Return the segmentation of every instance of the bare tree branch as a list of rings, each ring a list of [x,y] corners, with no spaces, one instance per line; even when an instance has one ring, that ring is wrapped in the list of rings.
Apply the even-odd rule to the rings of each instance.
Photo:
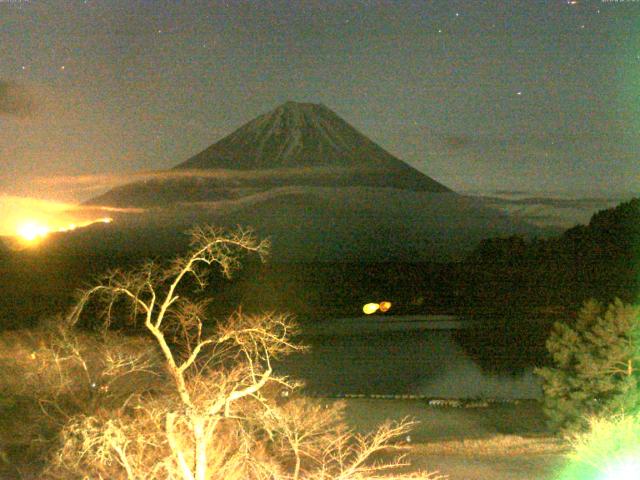
[[[393,447],[393,440],[407,432],[412,425],[409,421],[385,425],[369,436],[354,435],[343,426],[340,407],[325,409],[305,399],[283,399],[279,392],[293,393],[299,384],[274,373],[273,360],[304,348],[291,340],[297,329],[289,317],[277,314],[245,315],[240,310],[213,328],[205,328],[208,301],[192,302],[185,291],[186,278],[190,278],[201,288],[205,286],[207,270],[216,265],[227,278],[239,267],[238,253],[249,252],[264,258],[269,242],[257,240],[251,231],[240,229],[229,233],[206,225],[192,230],[191,252],[164,268],[150,261],[129,272],[115,270],[104,276],[99,284],[83,292],[68,318],[69,325],[76,325],[91,302],[103,305],[104,328],[111,326],[113,316],[121,312],[124,299],[131,308],[128,320],[135,325],[140,314],[144,317],[143,327],[159,350],[170,381],[160,394],[140,395],[130,392],[119,408],[111,411],[115,419],[102,415],[73,417],[63,431],[63,445],[50,472],[71,472],[93,478],[210,480],[363,480],[405,465],[404,457],[400,456],[389,462],[371,462],[371,457]],[[105,347],[100,378],[102,387],[109,389],[125,376],[145,374],[158,375],[145,352],[125,355]],[[79,349],[70,348],[68,355],[92,378],[91,369]]]

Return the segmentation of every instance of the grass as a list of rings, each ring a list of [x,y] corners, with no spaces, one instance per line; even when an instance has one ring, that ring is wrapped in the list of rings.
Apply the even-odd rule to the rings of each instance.
[[[476,456],[508,456],[558,454],[567,452],[568,448],[566,442],[552,437],[525,437],[517,435],[497,435],[492,437],[475,439],[445,440],[424,443],[414,446],[413,450],[415,454],[432,455],[453,455]]]
[[[517,403],[495,403],[475,408],[430,407],[426,401],[420,400],[392,399],[342,399],[346,404],[346,419],[349,425],[359,431],[364,432],[388,419],[398,420],[407,416],[415,419],[419,423],[412,433],[412,442],[417,443],[471,439],[485,439],[503,435],[515,435],[529,438],[551,436],[546,427],[545,418],[538,401],[524,401]]]
[[[566,462],[565,458],[569,445],[550,434],[545,425],[545,419],[539,403],[535,401],[524,401],[517,403],[496,403],[483,406],[480,401],[477,408],[441,407],[431,407],[424,400],[390,399],[350,399],[341,400],[346,402],[347,423],[354,429],[364,432],[386,419],[399,419],[408,415],[420,422],[410,435],[407,454],[412,465],[403,472],[419,469],[439,472],[448,475],[450,480],[554,480]]]

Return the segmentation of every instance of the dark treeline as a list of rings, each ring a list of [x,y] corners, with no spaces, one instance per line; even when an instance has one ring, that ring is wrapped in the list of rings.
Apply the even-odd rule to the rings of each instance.
[[[604,210],[593,215],[589,224],[573,227],[559,237],[527,241],[519,237],[484,240],[459,266],[461,274],[456,277],[461,294],[457,306],[459,313],[484,321],[476,328],[460,333],[459,340],[484,368],[491,369],[500,367],[496,359],[503,359],[515,369],[546,360],[545,342],[554,321],[572,322],[578,310],[585,300],[593,298],[606,304],[617,298],[630,303],[637,302],[640,289],[640,199],[636,198],[611,209]]]
[[[461,285],[464,290],[462,297],[468,308],[475,309],[511,308],[516,309],[569,310],[574,311],[585,299],[594,298],[607,303],[617,297],[629,302],[635,301],[640,285],[640,199],[633,199],[614,208],[601,211],[593,215],[589,224],[575,226],[556,238],[527,241],[520,237],[484,240],[463,262],[462,268],[468,275],[468,282]]]
[[[635,301],[640,285],[640,199],[635,199],[615,207],[595,213],[588,225],[572,227],[559,237],[529,240],[517,236],[484,240],[463,261],[454,263],[328,263],[248,265],[238,276],[231,289],[235,301],[249,308],[269,308],[286,310],[305,318],[315,319],[360,315],[362,305],[367,302],[389,300],[394,304],[390,314],[454,314],[476,318],[526,314],[542,316],[571,314],[587,299],[594,298],[606,303],[617,297],[627,302]]]

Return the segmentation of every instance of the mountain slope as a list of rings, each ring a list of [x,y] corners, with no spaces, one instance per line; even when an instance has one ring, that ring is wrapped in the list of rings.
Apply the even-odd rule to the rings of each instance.
[[[273,188],[290,186],[331,187],[353,187],[357,186],[393,188],[402,190],[445,193],[451,190],[395,157],[377,145],[323,105],[288,102],[270,112],[256,118],[198,154],[166,172],[161,172],[142,180],[117,187],[86,203],[94,205],[106,205],[116,207],[165,207],[180,202],[213,201],[237,199]]]
[[[440,192],[451,191],[446,187],[424,175],[390,154],[354,128],[325,106],[320,104],[288,102],[268,113],[260,116],[198,154],[177,166],[176,169],[226,169],[255,170],[285,168],[333,167],[341,169],[377,171],[381,181],[387,174],[394,177],[393,186],[407,189]]]
[[[183,202],[162,208],[152,208],[138,214],[115,214],[111,228],[122,230],[116,235],[119,249],[136,249],[147,254],[159,254],[167,248],[175,252],[186,248],[184,232],[194,225],[207,223],[230,228],[240,225],[252,227],[260,238],[270,237],[272,245],[272,261],[300,262],[313,261],[426,261],[462,258],[485,237],[512,235],[536,236],[541,234],[541,229],[513,219],[498,210],[488,208],[478,199],[452,193],[423,192],[377,187],[322,187],[293,185],[275,188],[234,199],[196,202]]]

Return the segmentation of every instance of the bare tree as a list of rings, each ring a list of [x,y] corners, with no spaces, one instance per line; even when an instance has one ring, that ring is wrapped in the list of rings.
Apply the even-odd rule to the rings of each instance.
[[[162,478],[188,480],[223,479],[306,479],[310,480],[371,478],[405,464],[402,456],[387,461],[370,462],[372,456],[386,453],[395,438],[406,433],[412,423],[387,424],[369,436],[354,435],[343,426],[340,405],[327,408],[304,398],[282,397],[281,392],[293,392],[299,385],[291,379],[274,374],[273,360],[303,348],[291,340],[296,325],[287,316],[277,314],[247,315],[237,312],[226,321],[210,326],[205,323],[207,302],[190,300],[184,293],[189,279],[204,287],[208,268],[217,265],[227,277],[238,267],[238,256],[243,250],[264,257],[269,245],[245,230],[229,233],[207,227],[194,230],[191,252],[165,268],[150,262],[131,272],[112,271],[98,285],[83,292],[69,318],[71,326],[77,324],[90,302],[98,301],[103,307],[103,323],[107,328],[125,300],[130,306],[128,321],[141,323],[161,352],[169,387],[160,394],[151,392],[128,398],[118,409],[102,414],[84,414],[73,417],[62,431],[62,445],[46,474],[51,477],[69,478],[70,474],[95,478],[132,479]],[[139,359],[113,358],[112,364],[126,368],[144,368]],[[421,478],[443,478],[423,473]]]

